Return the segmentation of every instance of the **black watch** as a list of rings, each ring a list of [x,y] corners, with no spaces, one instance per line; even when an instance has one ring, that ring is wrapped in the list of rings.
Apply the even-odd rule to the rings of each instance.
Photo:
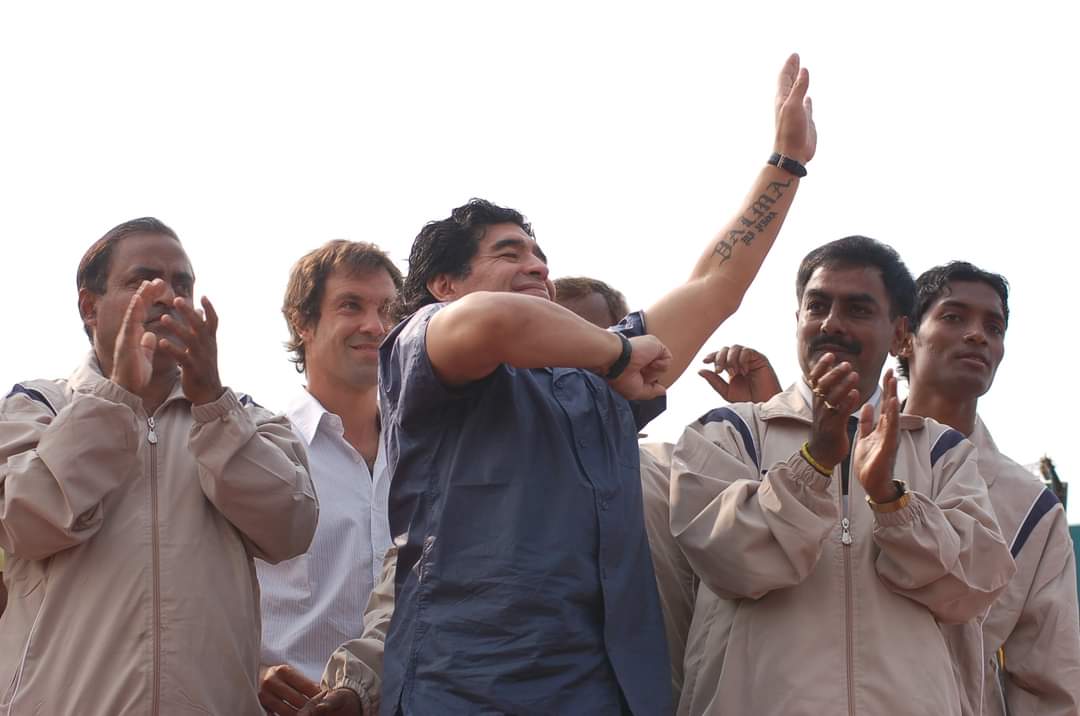
[[[767,162],[768,165],[776,166],[789,173],[797,177],[804,177],[808,174],[804,165],[791,157],[778,153],[773,153]]]
[[[616,379],[624,372],[630,361],[632,352],[632,346],[629,340],[621,333],[614,333],[620,338],[622,345],[622,349],[619,357],[611,366],[608,371],[604,376],[605,380],[611,381]]]

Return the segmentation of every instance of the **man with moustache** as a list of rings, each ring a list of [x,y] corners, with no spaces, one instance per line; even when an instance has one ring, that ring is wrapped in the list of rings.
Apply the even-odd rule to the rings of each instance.
[[[304,707],[309,713],[373,713],[396,714],[512,713],[517,714],[669,714],[668,660],[642,513],[636,430],[662,407],[653,402],[681,374],[703,342],[736,309],[777,234],[817,143],[806,92],[810,78],[793,55],[782,70],[776,104],[775,152],[757,178],[742,212],[705,249],[688,278],[644,313],[631,313],[613,332],[598,328],[556,304],[544,252],[521,213],[477,199],[424,227],[414,243],[402,298],[407,318],[390,333],[380,349],[380,402],[391,472],[390,522],[399,549],[396,565],[396,602],[378,684],[351,682],[348,668],[330,674],[328,703]],[[357,688],[360,700],[347,709],[328,707],[335,694]]]
[[[901,415],[891,370],[876,387],[886,355],[900,350],[914,299],[914,282],[894,250],[875,241],[856,235],[827,244],[807,254],[797,274],[797,336],[802,377],[793,387],[763,403],[740,403],[712,411],[687,428],[672,455],[670,530],[698,580],[686,647],[679,714],[745,713],[766,716],[793,716],[844,713],[961,714],[960,691],[938,622],[962,623],[984,612],[1015,571],[976,468],[974,448],[956,431],[916,416]]]
[[[934,419],[965,435],[978,449],[977,463],[1003,534],[1016,561],[1017,572],[1001,596],[977,622],[944,628],[965,688],[966,713],[992,716],[1062,716],[1080,714],[1080,629],[1073,548],[1063,505],[1031,473],[1001,453],[977,412],[979,398],[989,391],[1004,353],[1004,340],[1009,319],[1008,285],[1003,277],[964,262],[954,262],[925,271],[918,279],[912,332],[900,353],[900,371],[911,385],[904,412]]]
[[[320,690],[319,681],[331,653],[341,644],[359,637],[364,629],[363,613],[391,542],[386,510],[390,479],[381,445],[377,403],[378,346],[391,326],[391,309],[403,280],[400,272],[386,254],[374,244],[336,240],[304,255],[291,270],[282,310],[290,331],[289,347],[295,367],[306,376],[306,388],[300,389],[285,413],[306,447],[312,479],[320,499],[319,522],[310,548],[305,555],[274,565],[257,563],[261,593],[263,632],[260,701],[270,713],[291,716]]]
[[[302,447],[284,418],[274,416],[219,382],[216,337],[218,316],[207,298],[194,308],[194,272],[176,233],[155,218],[123,222],[88,249],[77,272],[78,307],[93,349],[70,379],[20,382],[0,404],[0,545],[7,555],[5,575],[11,598],[0,624],[0,708],[5,712],[88,716],[139,713],[258,714],[259,604],[253,557],[275,562],[303,553],[312,538],[318,513]]]

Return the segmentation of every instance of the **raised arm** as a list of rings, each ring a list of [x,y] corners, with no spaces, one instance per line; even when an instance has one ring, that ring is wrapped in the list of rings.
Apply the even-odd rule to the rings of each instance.
[[[683,373],[699,350],[718,327],[736,311],[771,247],[786,217],[799,184],[799,177],[770,164],[761,170],[739,212],[704,249],[687,281],[664,296],[647,311],[649,331],[663,342],[672,353],[672,362],[659,381],[668,387]],[[800,69],[798,55],[792,54],[780,73],[776,103],[776,129],[775,152],[804,164],[812,160],[816,147],[816,129],[813,122],[811,101],[807,95],[809,76],[805,68]]]

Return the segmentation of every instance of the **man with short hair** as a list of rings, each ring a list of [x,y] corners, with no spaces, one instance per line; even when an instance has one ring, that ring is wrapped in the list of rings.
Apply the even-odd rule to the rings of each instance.
[[[216,334],[218,317],[208,298],[193,306],[195,274],[176,233],[158,220],[144,217],[114,227],[86,252],[77,272],[78,306],[93,349],[70,379],[20,382],[0,404],[0,548],[4,549],[10,600],[0,625],[0,681],[5,712],[87,716],[138,713],[258,714],[259,604],[253,557],[275,562],[303,553],[312,538],[318,511],[302,447],[284,418],[273,416],[244,395],[222,386],[218,373]]]
[[[377,403],[378,346],[391,326],[391,309],[403,280],[400,271],[380,248],[370,243],[335,240],[305,255],[292,267],[282,309],[290,332],[291,359],[306,378],[306,387],[299,390],[285,413],[306,446],[312,479],[320,499],[319,522],[308,553],[276,565],[256,564],[261,589],[263,631],[260,699],[265,709],[280,716],[291,716],[320,690],[318,683],[329,656],[339,645],[362,635],[364,609],[382,566],[383,556],[391,543],[386,511],[389,482],[385,453],[381,450]]]
[[[802,379],[765,403],[740,403],[713,410],[686,429],[671,458],[670,530],[698,580],[685,649],[680,714],[813,715],[844,713],[961,714],[960,690],[938,622],[962,623],[980,614],[1006,585],[1014,569],[976,468],[974,448],[956,430],[899,412],[895,378],[887,371],[880,389],[876,386],[886,356],[901,349],[914,297],[914,282],[894,250],[871,239],[855,235],[817,248],[805,257],[797,273],[797,337]],[[683,582],[677,558],[668,573]],[[739,368],[752,383],[750,365]]]
[[[554,280],[556,302],[593,324],[604,328],[615,325],[630,312],[623,294],[602,281],[586,277],[565,277]]]
[[[911,385],[904,412],[934,419],[964,434],[978,450],[977,462],[1003,535],[1017,564],[1017,572],[1003,593],[976,622],[944,628],[965,688],[966,713],[982,715],[1064,715],[1080,713],[1080,628],[1073,549],[1064,508],[1036,477],[1001,453],[977,413],[978,399],[989,390],[1004,353],[1004,340],[1009,317],[1007,283],[1003,277],[965,262],[954,262],[925,271],[918,280],[912,332],[899,355],[900,371]]]
[[[661,714],[670,712],[668,661],[654,577],[643,522],[636,430],[661,409],[654,400],[680,375],[708,336],[736,309],[777,234],[817,143],[806,92],[809,78],[793,55],[780,73],[775,154],[756,180],[744,210],[701,255],[689,279],[647,311],[630,314],[613,332],[596,327],[555,303],[545,256],[521,213],[476,199],[424,227],[414,243],[402,297],[406,318],[389,334],[380,351],[380,400],[392,479],[390,502],[391,531],[399,548],[396,566],[396,603],[383,660],[381,691],[351,679],[347,658],[342,669],[328,669],[327,687],[360,690],[350,712],[373,713],[380,697],[382,714],[504,713],[525,714]]]

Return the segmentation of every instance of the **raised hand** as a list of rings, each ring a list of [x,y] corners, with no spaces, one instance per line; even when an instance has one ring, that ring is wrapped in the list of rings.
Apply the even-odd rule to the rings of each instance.
[[[314,716],[318,715],[335,716],[370,716],[363,713],[362,704],[357,694],[348,688],[342,688],[329,691],[321,691],[310,700],[299,712],[299,716]]]
[[[886,372],[882,382],[882,397],[880,415],[875,426],[873,405],[865,404],[860,412],[858,439],[853,457],[856,473],[866,493],[877,503],[890,502],[897,497],[893,479],[893,472],[898,448],[899,402],[897,395],[897,381],[891,369]]]
[[[775,372],[767,358],[759,352],[751,348],[737,345],[723,347],[705,357],[703,363],[714,365],[712,370],[703,369],[698,372],[710,385],[719,394],[729,403],[744,402],[762,402],[767,401],[782,390]],[[725,371],[728,375],[728,381],[724,380],[721,375]]]
[[[830,468],[840,463],[848,454],[850,447],[847,431],[847,418],[859,404],[860,396],[858,388],[859,376],[849,362],[843,362],[836,366],[836,356],[831,353],[824,353],[811,370],[808,382],[814,394],[813,407],[813,423],[808,448],[811,455],[816,461]]]
[[[800,68],[800,59],[798,54],[792,54],[786,62],[779,76],[777,96],[775,101],[776,123],[776,137],[774,151],[797,160],[805,165],[812,159],[816,151],[817,131],[813,120],[811,99],[807,94],[809,83],[809,74],[805,68]]]
[[[179,319],[171,315],[162,316],[162,323],[174,340],[162,338],[157,342],[157,348],[167,353],[175,359],[181,370],[181,383],[185,395],[195,406],[217,400],[224,392],[219,376],[217,360],[216,332],[218,325],[218,317],[210,301],[206,297],[201,298],[202,311],[196,311],[188,300],[177,296],[172,302]]]
[[[145,328],[149,313],[149,308],[168,290],[165,282],[159,278],[152,281],[144,281],[137,290],[130,301],[115,343],[110,380],[133,394],[140,395],[149,384],[153,373],[153,361],[159,338]]]
[[[628,400],[646,400],[658,397],[665,393],[665,389],[660,379],[670,365],[672,357],[667,347],[656,337],[649,335],[630,338],[632,350],[629,363],[621,375],[609,383],[613,389]]]

